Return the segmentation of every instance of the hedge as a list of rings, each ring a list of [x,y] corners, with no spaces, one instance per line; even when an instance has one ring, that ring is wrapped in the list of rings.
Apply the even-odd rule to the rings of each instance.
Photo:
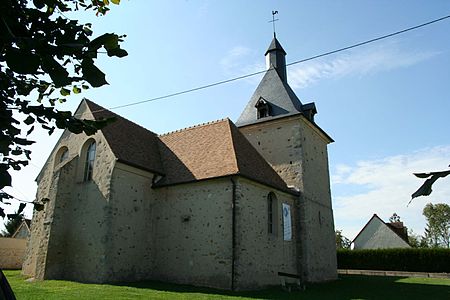
[[[420,272],[450,273],[450,249],[446,249],[436,248],[432,249],[418,248],[406,249],[387,249],[353,250],[337,250],[337,257],[338,269],[349,269],[372,270]]]

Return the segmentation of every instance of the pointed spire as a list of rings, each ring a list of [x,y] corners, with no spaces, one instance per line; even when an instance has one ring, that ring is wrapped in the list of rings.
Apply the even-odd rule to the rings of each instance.
[[[287,78],[286,65],[285,57],[286,53],[277,39],[274,34],[274,37],[268,49],[265,54],[266,58],[266,69],[275,68],[281,78],[283,82],[287,82]]]

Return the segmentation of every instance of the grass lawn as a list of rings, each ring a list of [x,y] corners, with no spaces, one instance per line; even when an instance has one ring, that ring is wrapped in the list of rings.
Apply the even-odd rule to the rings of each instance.
[[[322,284],[316,284],[308,286],[306,291],[289,293],[276,288],[253,292],[226,292],[217,290],[156,282],[145,282],[114,284],[85,284],[66,281],[52,280],[32,282],[28,282],[20,275],[20,271],[4,271],[7,278],[18,299],[43,299],[47,300],[56,299],[180,299],[393,299],[397,300],[402,299],[426,299],[430,300],[441,299],[450,299],[450,279],[413,278],[365,276],[341,275],[338,281]]]

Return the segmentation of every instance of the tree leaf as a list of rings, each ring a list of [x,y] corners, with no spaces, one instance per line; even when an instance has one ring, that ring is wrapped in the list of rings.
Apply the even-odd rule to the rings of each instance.
[[[70,90],[65,88],[61,88],[60,90],[60,94],[63,96],[69,96],[70,94]]]
[[[24,74],[35,74],[40,65],[39,56],[35,55],[30,52],[23,51],[19,49],[15,48],[8,48],[5,53],[5,59],[9,68],[17,73]]]
[[[22,150],[18,149],[14,149],[16,150],[12,150],[11,153],[13,155],[17,155],[15,156],[20,155],[22,154]]]
[[[42,0],[33,0],[33,4],[34,4],[36,8],[41,9],[45,6],[45,2]]]
[[[81,65],[82,66],[83,78],[84,79],[91,84],[91,86],[95,87],[99,87],[109,83],[105,80],[105,74],[101,71],[94,65],[93,60],[89,58],[84,58]]]
[[[35,119],[31,116],[29,115],[24,121],[24,122],[26,125],[30,125],[35,122]]]
[[[2,189],[6,186],[11,186],[11,177],[7,170],[7,169],[0,171],[0,189]],[[1,166],[4,166],[4,164],[1,164]]]
[[[64,67],[63,67],[51,56],[47,55],[47,56],[42,57],[41,62],[42,60],[42,69],[49,74],[56,87],[61,87],[67,85],[71,83],[71,81],[69,77],[69,74]]]
[[[73,89],[72,89],[75,94],[77,94],[81,93],[81,89],[79,87],[75,86],[73,86]]]
[[[118,5],[120,4],[120,0],[111,0],[112,3]]]
[[[35,125],[31,126],[32,127],[28,130],[26,134],[27,136],[33,132],[35,127],[33,126]]]
[[[24,203],[20,203],[19,206],[17,213],[19,215],[21,214],[26,206],[26,204]]]
[[[36,142],[32,141],[31,141],[24,139],[16,137],[12,140],[17,144],[26,146],[31,145]]]

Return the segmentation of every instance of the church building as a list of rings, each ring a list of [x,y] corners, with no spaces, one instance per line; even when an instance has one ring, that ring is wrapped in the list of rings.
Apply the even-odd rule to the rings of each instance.
[[[235,290],[254,289],[280,284],[279,272],[296,275],[305,283],[337,279],[333,213],[331,202],[327,145],[333,141],[313,120],[317,111],[314,103],[302,104],[287,82],[285,51],[275,36],[266,52],[267,71],[236,123],[226,118],[160,135],[154,133],[88,100],[83,100],[75,112],[83,118],[99,120],[113,116],[117,120],[91,136],[64,131],[36,180],[38,184],[37,201],[44,203],[44,210],[34,211],[23,273],[38,279],[60,279],[98,283],[124,281],[154,280]]]

